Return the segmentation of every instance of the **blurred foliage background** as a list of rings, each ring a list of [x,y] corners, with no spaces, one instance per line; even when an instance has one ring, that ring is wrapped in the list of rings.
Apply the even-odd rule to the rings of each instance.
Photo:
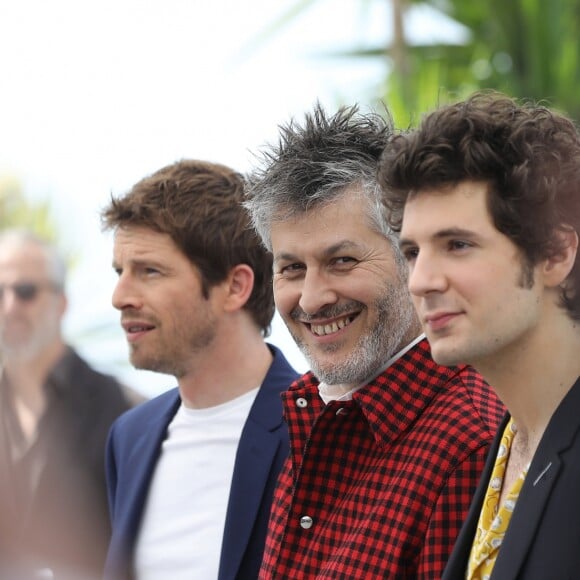
[[[469,41],[463,45],[409,46],[405,40],[404,12],[412,0],[385,0],[393,3],[395,30],[401,26],[400,34],[395,33],[392,46],[387,48],[387,57],[391,62],[391,73],[386,81],[384,97],[393,109],[399,127],[415,122],[417,113],[431,109],[443,100],[447,101],[460,99],[477,89],[496,89],[515,97],[543,102],[566,113],[575,119],[580,119],[580,35],[580,2],[576,0],[489,0],[483,2],[467,2],[463,0],[427,0],[431,5],[469,29]]]
[[[445,103],[460,100],[478,89],[495,89],[517,98],[539,101],[568,114],[576,120],[580,119],[580,0],[384,0],[392,12],[392,39],[387,45],[342,51],[334,56],[346,56],[363,59],[386,59],[389,66],[380,93],[372,96],[387,103],[398,127],[403,128],[416,124],[421,114]],[[423,45],[409,42],[411,36],[406,15],[412,5],[427,5],[464,26],[468,33],[465,41]],[[298,0],[285,17],[290,19],[313,6],[318,0]],[[359,2],[361,11],[368,10],[369,0],[353,0]],[[273,24],[272,30],[279,28],[280,22]]]
[[[10,175],[1,175],[0,180],[0,230],[15,227],[30,229],[50,241],[56,242],[56,234],[54,221],[48,201],[34,203],[28,200],[24,193],[22,184],[17,177]]]
[[[77,251],[63,246],[64,239],[60,233],[60,229],[52,210],[50,201],[47,199],[32,201],[25,195],[24,187],[18,177],[8,174],[0,175],[0,231],[9,228],[20,228],[32,231],[45,240],[54,244],[59,250],[67,263],[68,268],[74,268],[79,256]]]

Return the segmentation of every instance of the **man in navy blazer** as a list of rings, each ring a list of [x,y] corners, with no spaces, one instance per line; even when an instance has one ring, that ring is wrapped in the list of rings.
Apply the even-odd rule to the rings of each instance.
[[[104,228],[114,230],[114,268],[119,276],[112,302],[121,313],[121,322],[129,343],[131,362],[137,368],[175,375],[178,387],[126,413],[112,426],[107,447],[107,479],[113,529],[104,577],[111,580],[131,578],[150,580],[197,578],[226,580],[258,578],[272,496],[280,468],[288,453],[288,433],[283,419],[280,395],[297,376],[280,351],[265,342],[274,312],[272,289],[272,259],[251,228],[242,202],[244,179],[229,168],[212,163],[184,160],[166,167],[137,183],[126,195],[112,200],[102,214]]]
[[[577,254],[580,229],[580,136],[572,120],[544,107],[518,103],[502,95],[483,93],[429,114],[416,131],[395,138],[382,160],[380,175],[388,206],[394,211],[393,225],[401,230],[400,244],[410,266],[409,286],[436,361],[449,366],[465,362],[474,366],[493,387],[509,411],[497,434],[468,514],[443,575],[443,580],[475,579],[534,580],[579,578],[580,563],[580,265]]]

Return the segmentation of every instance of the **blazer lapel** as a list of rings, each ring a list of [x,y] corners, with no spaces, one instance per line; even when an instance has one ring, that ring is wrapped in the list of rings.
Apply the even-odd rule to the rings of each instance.
[[[579,429],[578,410],[580,403],[580,380],[578,380],[562,401],[552,416],[533,459],[520,494],[491,576],[505,580],[517,577],[535,538],[559,472],[562,467],[561,454],[571,446]]]
[[[261,504],[263,496],[273,462],[280,444],[279,436],[266,430],[261,425],[248,421],[244,430],[244,436],[240,442],[228,505],[221,556],[219,578],[235,578],[248,544]]]
[[[231,579],[238,577],[239,568],[251,538],[256,532],[255,527],[268,485],[272,488],[278,478],[271,475],[279,470],[286,455],[280,457],[280,448],[288,438],[286,425],[283,420],[283,409],[280,395],[297,375],[280,355],[279,351],[275,350],[275,357],[255,400],[243,430],[236,457],[227,511],[220,563],[219,580]],[[274,467],[276,460],[281,464]]]
[[[502,543],[493,572],[493,577],[507,580],[519,577],[519,571],[524,562],[535,536],[551,492],[561,466],[561,460],[556,452],[536,454],[528,472],[524,486],[521,491],[505,537]]]
[[[156,406],[152,409],[149,416],[139,426],[139,431],[134,434],[135,439],[127,456],[118,458],[118,467],[124,471],[118,478],[123,483],[116,491],[116,504],[122,508],[115,513],[114,533],[124,545],[122,551],[131,559],[151,480],[160,452],[162,443],[166,437],[167,428],[180,403],[178,394],[174,394],[169,398],[163,400],[163,410]]]

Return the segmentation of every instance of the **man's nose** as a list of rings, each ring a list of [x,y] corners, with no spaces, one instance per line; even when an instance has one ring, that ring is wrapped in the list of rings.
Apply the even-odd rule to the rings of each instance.
[[[441,292],[445,290],[447,286],[446,277],[441,263],[434,255],[422,250],[417,256],[411,265],[409,271],[408,284],[409,290],[412,295],[420,297],[433,292]]]
[[[329,305],[334,304],[338,301],[338,293],[332,283],[332,278],[328,275],[319,271],[309,270],[304,276],[299,305],[306,314],[314,315],[324,307]]]
[[[121,310],[125,309],[129,307],[138,308],[142,305],[142,298],[136,285],[129,274],[121,273],[119,276],[112,294],[112,304],[116,309]]]

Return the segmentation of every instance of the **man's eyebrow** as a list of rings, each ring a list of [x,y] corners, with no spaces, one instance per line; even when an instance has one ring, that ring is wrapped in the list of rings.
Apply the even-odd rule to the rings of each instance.
[[[472,230],[458,227],[450,227],[437,231],[429,237],[434,240],[456,237],[467,238],[472,239],[478,237],[478,234]],[[416,242],[410,238],[403,237],[399,239],[399,248],[403,249],[412,246],[416,245]]]
[[[127,265],[133,267],[161,267],[161,263],[155,259],[146,259],[138,258],[136,259],[132,259],[128,261]],[[121,268],[120,264],[113,260],[112,265],[113,269],[119,269]]]
[[[273,255],[273,259],[274,263],[282,261],[288,262],[297,260],[296,256],[295,255],[288,252],[280,252]]]
[[[446,240],[450,238],[462,238],[472,240],[479,237],[478,233],[464,228],[456,227],[451,227],[440,230],[429,236],[429,239],[437,241],[438,240]],[[418,243],[411,238],[399,238],[399,249],[402,250],[415,247]]]
[[[346,239],[347,240],[342,240],[330,246],[323,251],[324,255],[330,256],[342,251],[349,250],[357,250],[361,248],[361,244],[355,241]]]
[[[458,227],[452,227],[437,231],[432,237],[436,239],[440,238],[457,237],[471,237],[469,238],[477,237],[477,233],[472,230],[467,229]]]
[[[324,257],[329,257],[343,251],[352,250],[361,250],[361,244],[351,240],[342,240],[321,250],[320,254]],[[274,262],[285,261],[300,261],[298,257],[294,254],[289,252],[281,252],[274,254]]]

